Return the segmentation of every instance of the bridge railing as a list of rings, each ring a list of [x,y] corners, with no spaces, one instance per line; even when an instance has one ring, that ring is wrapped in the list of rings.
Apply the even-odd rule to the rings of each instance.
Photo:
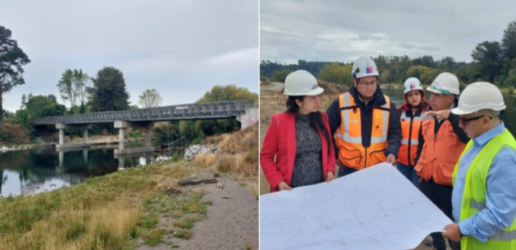
[[[116,111],[97,112],[84,114],[77,114],[62,116],[42,117],[33,119],[34,125],[51,125],[59,123],[64,124],[81,124],[104,123],[113,122],[117,120],[128,121],[157,121],[176,120],[199,119],[210,119],[234,117],[238,115],[244,114],[247,108],[253,107],[253,103],[249,101],[238,100],[234,101],[229,101],[211,102],[166,106],[162,107]]]

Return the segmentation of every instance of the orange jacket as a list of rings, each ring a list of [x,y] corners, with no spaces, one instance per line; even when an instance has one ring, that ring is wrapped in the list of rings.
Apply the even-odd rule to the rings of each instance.
[[[435,183],[443,185],[452,185],[452,176],[454,168],[461,154],[465,147],[465,143],[462,142],[453,130],[451,123],[447,120],[444,120],[436,136],[434,131],[435,119],[423,120],[421,129],[425,142],[419,159],[415,168],[416,171],[421,178],[427,181],[432,177]]]
[[[341,124],[338,129],[335,138],[335,145],[339,148],[338,157],[342,164],[348,167],[359,170],[386,161],[386,157],[384,152],[387,148],[388,144],[387,140],[389,123],[390,109],[390,98],[385,96],[386,103],[380,107],[373,109],[372,121],[371,142],[369,147],[365,148],[362,143],[361,123],[362,123],[360,108],[356,103],[354,98],[349,92],[339,95],[339,103],[341,111]]]

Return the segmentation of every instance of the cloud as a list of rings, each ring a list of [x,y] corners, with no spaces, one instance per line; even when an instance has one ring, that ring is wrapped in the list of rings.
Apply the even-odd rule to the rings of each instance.
[[[258,56],[259,54],[258,48],[249,48],[247,49],[239,50],[219,55],[218,55],[207,60],[208,64],[218,65],[222,64],[231,65],[254,64],[256,64],[259,60]]]
[[[453,57],[458,61],[471,61],[470,53],[477,44],[487,40],[500,40],[508,23],[516,18],[511,10],[516,8],[516,1],[503,0],[494,5],[481,0],[437,1],[424,0],[410,2],[399,0],[389,1],[389,5],[380,0],[367,0],[356,2],[328,0],[261,0],[261,59],[284,62],[300,59],[315,61],[334,61],[349,62],[361,55],[375,56],[379,54],[416,57],[430,55],[437,59],[447,56]]]
[[[22,94],[45,95],[52,94],[60,96],[56,85],[65,69],[81,69],[92,76],[105,66],[114,66],[123,72],[132,103],[137,103],[138,97],[144,90],[153,88],[159,90],[166,104],[194,102],[214,85],[231,83],[258,92],[259,33],[258,28],[258,1],[226,0],[215,1],[203,0],[168,0],[128,1],[119,0],[107,1],[96,0],[82,1],[48,0],[46,1],[3,1],[0,10],[0,23],[11,30],[14,38],[29,57],[32,62],[26,66],[24,76],[26,84],[15,88],[8,94],[4,96],[4,108],[13,111],[19,108]]]

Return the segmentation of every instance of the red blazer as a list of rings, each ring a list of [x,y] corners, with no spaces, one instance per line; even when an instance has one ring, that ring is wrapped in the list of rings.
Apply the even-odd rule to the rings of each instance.
[[[276,188],[281,181],[285,181],[289,186],[292,176],[296,152],[295,115],[287,113],[281,113],[271,116],[271,122],[266,133],[260,154],[260,163],[264,173],[271,187],[271,192],[279,191]],[[335,164],[333,140],[331,140],[331,135],[329,135],[330,139],[330,151],[327,155],[327,143],[323,134],[319,131],[322,144],[322,163],[324,178],[327,179],[327,171],[335,172]],[[327,114],[321,113],[322,119],[326,127],[327,131],[330,131]]]

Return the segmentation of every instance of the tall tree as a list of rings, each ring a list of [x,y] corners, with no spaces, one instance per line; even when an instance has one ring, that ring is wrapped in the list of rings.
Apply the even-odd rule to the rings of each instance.
[[[452,57],[446,56],[448,57],[444,57],[439,61],[437,62],[437,66],[442,69],[446,71],[450,72],[454,70],[455,62],[454,58]]]
[[[157,90],[153,89],[146,89],[139,97],[139,103],[142,108],[145,108],[156,107],[160,105],[162,101],[162,98]]]
[[[21,107],[21,109],[24,109],[26,106],[27,102],[27,98],[25,94],[22,94]]]
[[[511,21],[508,25],[504,32],[502,39],[501,45],[503,52],[505,58],[513,59],[516,58],[516,21]]]
[[[2,124],[4,116],[2,101],[3,101],[3,93],[7,93],[15,86],[24,84],[25,82],[22,75],[23,75],[24,71],[22,67],[30,62],[28,56],[24,53],[22,49],[18,47],[16,40],[11,39],[12,34],[10,30],[0,25],[0,124]]]
[[[91,79],[89,75],[85,73],[81,70],[74,70],[74,86],[77,95],[77,99],[78,103],[82,105],[83,104],[87,102],[88,102],[89,97],[87,89],[88,89]]]
[[[77,103],[81,104],[87,102],[87,84],[90,79],[88,75],[81,70],[73,69],[75,70],[67,69],[63,74],[57,85],[61,94],[61,98],[65,101],[70,101],[70,109],[77,105]]]
[[[487,80],[494,83],[494,77],[500,73],[502,65],[502,52],[501,47],[499,42],[495,41],[491,42],[485,41],[476,46],[471,55],[474,61],[477,65],[480,72],[485,78]]]
[[[103,69],[99,70],[96,76],[93,80],[93,87],[89,89],[91,96],[91,100],[90,100],[92,112],[107,111],[112,111],[127,110],[129,107],[129,94],[126,89],[126,86],[123,74],[121,71],[113,67],[104,67]]]
[[[70,103],[70,108],[72,108],[75,104],[75,99],[76,95],[74,90],[73,89],[73,72],[71,69],[67,69],[62,75],[62,76],[57,85],[59,90],[61,94],[61,97],[63,101],[69,101]]]

